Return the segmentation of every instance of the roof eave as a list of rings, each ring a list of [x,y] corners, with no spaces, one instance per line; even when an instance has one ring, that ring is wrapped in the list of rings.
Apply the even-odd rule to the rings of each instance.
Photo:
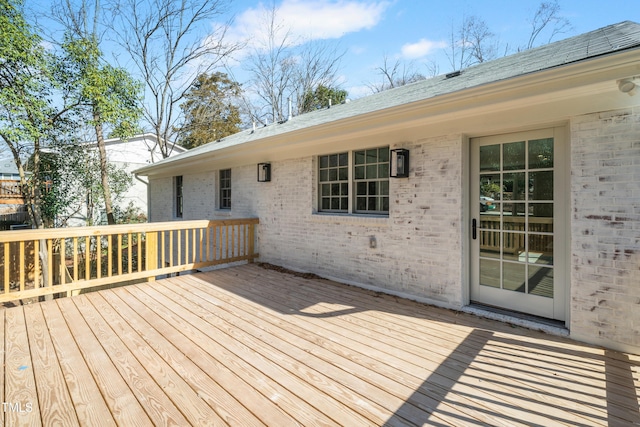
[[[292,148],[297,145],[308,144],[347,133],[351,135],[378,132],[380,128],[401,127],[412,121],[422,120],[426,117],[443,117],[483,108],[494,108],[498,105],[517,100],[538,99],[544,95],[555,93],[555,98],[574,96],[586,87],[609,82],[612,88],[617,84],[615,80],[640,74],[640,65],[637,60],[640,45],[624,50],[538,71],[524,74],[416,101],[326,123],[249,141],[230,146],[221,145],[218,149],[187,157],[178,156],[161,163],[148,166],[135,171],[138,175],[148,176],[180,174],[186,169],[195,170],[206,164],[210,169],[212,160],[223,161],[261,150]],[[371,128],[371,123],[375,123],[375,128]]]

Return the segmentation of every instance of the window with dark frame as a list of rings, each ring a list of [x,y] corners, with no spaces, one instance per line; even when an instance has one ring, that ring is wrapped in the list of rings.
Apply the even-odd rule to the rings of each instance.
[[[183,217],[183,176],[174,176],[174,184],[175,206],[175,215],[178,219]]]
[[[382,148],[362,150],[354,152],[354,174],[355,200],[354,211],[357,213],[376,213],[387,214],[389,210],[389,147]]]
[[[389,146],[371,149],[325,155],[318,157],[318,210],[322,212],[378,214],[386,215],[389,211]]]
[[[224,170],[220,170],[219,183],[220,181],[220,209],[231,209],[231,169],[226,169]]]
[[[348,170],[349,172],[348,153],[343,153],[327,155],[319,157],[319,176],[320,198],[320,210],[328,212],[348,212],[349,183]]]

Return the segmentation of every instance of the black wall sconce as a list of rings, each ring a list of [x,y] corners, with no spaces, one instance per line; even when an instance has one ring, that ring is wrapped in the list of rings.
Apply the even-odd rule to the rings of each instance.
[[[271,164],[269,163],[259,163],[257,166],[257,181],[260,182],[270,182],[271,180]]]
[[[409,150],[405,149],[394,149],[390,151],[390,177],[397,178],[404,178],[409,176]]]

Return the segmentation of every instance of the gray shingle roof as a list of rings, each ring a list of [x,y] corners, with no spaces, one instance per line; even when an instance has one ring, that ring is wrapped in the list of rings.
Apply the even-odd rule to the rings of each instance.
[[[250,130],[239,132],[220,141],[207,144],[141,169],[143,173],[167,163],[177,162],[195,156],[256,140],[279,135],[336,121],[350,118],[410,103],[429,99],[478,86],[561,66],[621,51],[640,47],[640,24],[630,21],[626,21],[563,40],[470,67],[461,71],[460,76],[449,78],[443,75],[371,95],[328,109],[320,110],[298,116],[287,122],[257,128],[254,132]]]

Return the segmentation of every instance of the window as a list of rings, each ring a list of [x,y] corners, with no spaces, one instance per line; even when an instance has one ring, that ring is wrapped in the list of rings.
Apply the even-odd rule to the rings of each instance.
[[[175,206],[175,215],[178,219],[183,217],[183,176],[175,176],[174,179],[174,184]]]
[[[231,209],[231,169],[226,169],[224,170],[220,170],[220,209]]]
[[[319,157],[319,174],[320,196],[320,210],[330,212],[348,212],[348,193],[349,182],[348,173],[349,169],[348,158],[348,153],[341,153],[329,155]]]
[[[389,147],[371,149],[320,156],[318,160],[319,180],[319,211],[325,212],[352,213],[388,214],[389,208]]]
[[[355,212],[372,213],[388,213],[389,209],[389,150],[386,146],[386,148],[372,149],[354,152],[355,161],[354,172],[354,181],[356,190],[355,207]]]

